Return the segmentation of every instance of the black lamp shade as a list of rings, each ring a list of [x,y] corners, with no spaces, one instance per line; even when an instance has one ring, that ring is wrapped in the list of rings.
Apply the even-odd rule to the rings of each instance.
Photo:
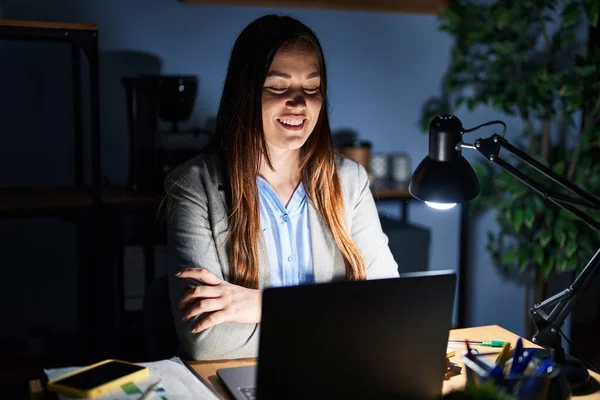
[[[479,194],[480,189],[476,175],[474,171],[466,159],[462,155],[455,160],[446,162],[433,160],[427,155],[418,166],[412,176],[409,186],[409,191],[412,196],[422,201],[426,201],[436,203],[459,203],[472,200]]]
[[[455,116],[451,114],[442,114],[433,119],[429,128],[429,155],[423,159],[413,174],[409,186],[409,191],[412,196],[420,200],[435,203],[459,203],[471,200],[479,194],[480,190],[476,174],[468,162],[462,155],[462,150],[460,143],[462,139],[463,129],[461,121]]]

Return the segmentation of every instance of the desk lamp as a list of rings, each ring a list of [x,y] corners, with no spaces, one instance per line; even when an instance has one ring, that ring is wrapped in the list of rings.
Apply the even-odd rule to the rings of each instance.
[[[462,155],[462,149],[476,149],[490,161],[498,165],[544,198],[574,215],[596,230],[600,232],[600,223],[575,206],[600,209],[600,200],[586,192],[572,182],[563,178],[550,169],[509,143],[504,137],[506,126],[503,121],[491,121],[469,129],[464,129],[460,120],[452,114],[445,114],[434,117],[429,128],[429,153],[418,166],[412,176],[409,186],[409,191],[413,197],[437,209],[449,209],[459,203],[471,200],[479,194],[480,190],[476,175],[469,163]],[[585,292],[600,270],[600,250],[598,250],[569,288],[535,305],[529,310],[537,331],[532,338],[533,342],[547,349],[556,364],[561,366],[573,390],[581,387],[589,381],[588,371],[581,361],[565,353],[561,341],[561,327],[581,294]],[[573,197],[558,193],[553,193],[508,163],[499,156],[501,147],[526,164],[579,197]],[[485,139],[477,139],[473,144],[463,143],[463,135],[489,125],[503,125],[503,135],[495,134]]]

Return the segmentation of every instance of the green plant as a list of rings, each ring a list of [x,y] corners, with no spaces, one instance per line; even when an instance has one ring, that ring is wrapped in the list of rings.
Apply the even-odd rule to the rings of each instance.
[[[465,388],[462,390],[453,391],[441,397],[444,400],[514,400],[515,398],[504,391],[497,388],[491,380],[478,385],[474,384],[467,384]]]
[[[440,29],[450,34],[454,40],[450,64],[443,79],[440,97],[430,99],[422,109],[421,123],[425,132],[433,116],[465,107],[470,111],[480,106],[487,106],[521,121],[524,129],[519,133],[508,131],[507,140],[593,194],[600,194],[600,150],[600,50],[586,49],[587,29],[598,22],[599,0],[499,0],[495,1],[459,0],[442,13]],[[585,224],[530,191],[527,187],[487,160],[482,159],[475,167],[482,189],[481,194],[473,203],[471,211],[476,214],[486,209],[495,208],[500,233],[488,232],[487,248],[498,267],[517,275],[527,273],[531,268],[536,274],[536,288],[544,287],[551,274],[582,268],[596,251],[600,236]],[[556,193],[562,190],[547,179],[509,157],[504,151],[501,156]],[[490,136],[484,132],[477,138]],[[545,297],[545,291],[536,297]]]

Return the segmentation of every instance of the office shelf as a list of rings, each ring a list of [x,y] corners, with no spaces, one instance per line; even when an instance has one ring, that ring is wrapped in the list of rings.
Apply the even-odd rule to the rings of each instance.
[[[448,6],[450,0],[179,0],[183,3],[211,3],[226,4],[248,6],[266,6],[289,7],[332,9],[374,11],[434,14],[438,13]]]
[[[67,23],[63,22],[43,21],[14,20],[5,19],[0,19],[0,26],[15,27],[22,28],[45,29],[74,30],[80,30],[97,31],[97,25],[90,23]]]
[[[110,186],[102,188],[102,198],[101,202],[104,209],[108,211],[120,210],[151,211],[157,209],[162,199],[161,195],[154,194],[142,195],[134,195],[128,192],[126,188]]]
[[[89,69],[89,127],[91,163],[90,177],[91,175],[90,194],[97,203],[100,197],[101,175],[100,141],[99,122],[99,87],[98,54],[98,28],[96,24],[86,23],[69,23],[45,21],[33,21],[0,19],[0,40],[55,42],[64,42],[71,45],[71,57],[72,87],[68,88],[73,98],[73,114],[74,168],[74,186],[80,188],[84,186],[84,169],[83,154],[87,153],[84,148],[83,131],[83,106],[81,76],[81,52],[87,58]]]
[[[26,218],[27,217],[58,217],[84,210],[92,206],[93,202],[92,197],[87,189],[72,187],[53,187],[45,188],[36,187],[32,188],[0,188],[0,217]]]
[[[413,199],[412,195],[410,194],[408,190],[404,188],[382,187],[376,187],[372,188],[372,192],[375,199],[393,199],[397,200],[400,199],[405,200],[409,200]]]
[[[74,223],[75,231],[77,268],[78,332],[86,342],[94,342],[93,337],[101,337],[99,321],[103,320],[94,306],[103,275],[113,275],[102,269],[104,237],[102,215],[100,211],[102,182],[100,146],[99,111],[98,28],[96,24],[46,21],[33,21],[0,19],[0,40],[47,42],[63,43],[71,48],[71,85],[65,86],[65,93],[72,95],[73,157],[73,186],[66,187],[0,188],[0,218],[25,218],[58,217],[69,219]],[[87,84],[88,100],[86,109],[89,138],[84,141],[84,101],[82,93],[82,53],[87,62]],[[90,154],[89,169],[83,159],[83,154]],[[84,176],[89,176],[90,183],[84,180]]]

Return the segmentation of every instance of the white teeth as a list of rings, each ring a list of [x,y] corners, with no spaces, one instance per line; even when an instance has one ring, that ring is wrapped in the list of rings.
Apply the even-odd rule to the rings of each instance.
[[[304,120],[300,119],[277,119],[284,124],[294,126],[298,126],[302,124]]]

